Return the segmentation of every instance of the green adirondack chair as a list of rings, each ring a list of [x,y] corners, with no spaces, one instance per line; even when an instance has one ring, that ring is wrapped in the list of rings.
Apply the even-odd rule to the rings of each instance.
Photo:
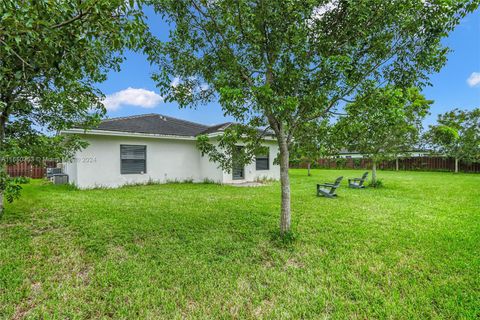
[[[333,184],[331,183],[317,184],[317,196],[323,196],[328,198],[332,198],[337,197],[336,190],[340,185],[341,182],[343,178],[343,176],[337,178]]]
[[[363,177],[359,178],[348,179],[348,183],[350,188],[361,189],[361,188],[365,188],[364,182],[365,182],[368,175],[368,172],[366,172],[361,176]]]

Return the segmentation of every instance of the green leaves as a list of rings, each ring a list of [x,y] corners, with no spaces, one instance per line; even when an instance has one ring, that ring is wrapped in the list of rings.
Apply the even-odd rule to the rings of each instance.
[[[337,135],[335,131],[336,128],[326,120],[311,121],[300,125],[296,131],[296,135],[294,136],[293,143],[291,150],[291,157],[292,161],[307,162],[312,162],[324,157],[329,157],[336,154],[338,151],[338,142],[336,141]]]
[[[473,162],[480,161],[480,107],[470,111],[466,111],[458,109],[453,110],[444,114],[439,115],[437,125],[430,126],[429,130],[425,135],[425,140],[435,152],[460,159],[469,162]]]
[[[248,119],[257,115],[263,118],[264,126],[279,124],[288,131],[299,123],[328,116],[328,111],[340,106],[343,98],[353,99],[363,94],[371,82],[406,88],[427,85],[429,74],[439,70],[445,63],[448,50],[439,41],[458,23],[460,18],[478,6],[478,1],[423,2],[410,0],[394,1],[367,0],[345,1],[295,1],[253,0],[231,1],[150,0],[153,8],[173,26],[167,41],[153,40],[146,50],[151,60],[157,64],[160,70],[154,78],[162,92],[172,101],[177,101],[183,106],[194,106],[217,99],[221,104],[224,112],[244,124],[248,124]],[[197,82],[186,91],[172,88],[171,81],[179,77],[181,84],[194,77]],[[198,94],[198,87],[207,83],[213,91],[208,97]]]
[[[146,28],[142,18],[144,14],[134,6],[129,6],[124,0],[100,1],[62,2],[14,1],[8,0],[0,4],[2,39],[1,37],[0,56],[2,61],[0,72],[4,77],[0,86],[5,100],[7,96],[16,102],[15,98],[19,95],[32,99],[38,98],[47,90],[62,90],[69,84],[80,82],[92,91],[94,83],[103,80],[108,69],[118,69],[119,63],[117,53],[121,53],[125,47],[133,49],[138,48]],[[71,95],[77,95],[76,90],[72,90]],[[14,91],[15,97],[11,96]]]
[[[390,158],[416,148],[419,142],[419,135],[422,128],[422,120],[427,114],[432,101],[426,100],[417,88],[398,89],[393,87],[379,88],[372,87],[361,96],[354,103],[348,104],[345,108],[347,115],[339,119],[335,127],[338,134],[338,144],[342,147],[354,151],[360,152],[377,160]]]
[[[78,137],[64,137],[56,136],[60,131],[71,127],[92,128],[106,112],[101,100],[104,96],[96,87],[98,82],[104,81],[109,70],[119,70],[124,48],[136,50],[142,46],[147,33],[141,8],[135,1],[112,0],[56,1],[21,1],[7,0],[0,2],[0,118],[4,120],[0,125],[0,166],[4,165],[8,157],[23,156],[46,158],[68,158],[72,153],[85,145]],[[20,189],[3,177],[0,186],[0,192],[7,191],[7,200],[12,201],[19,193]]]
[[[442,125],[437,125],[439,126],[432,127],[431,131],[433,135],[434,140],[438,143],[444,145],[454,145],[459,138],[459,134],[458,132],[459,131],[454,128],[448,126]]]
[[[227,172],[231,172],[234,158],[237,163],[245,165],[253,161],[255,155],[264,150],[262,143],[262,139],[271,135],[265,130],[260,130],[252,127],[231,123],[227,127],[221,136],[210,138],[205,135],[197,136],[197,146],[204,156],[208,156],[210,160],[218,164],[218,166]],[[241,149],[237,148],[241,145]]]
[[[2,190],[6,200],[10,203],[19,198],[21,193],[22,188],[18,179],[8,177],[8,176],[4,170],[0,170],[0,190]],[[1,210],[0,212],[0,217],[3,212]]]

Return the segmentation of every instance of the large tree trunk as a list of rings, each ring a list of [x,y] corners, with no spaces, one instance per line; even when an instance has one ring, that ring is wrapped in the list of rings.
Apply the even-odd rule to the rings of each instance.
[[[6,117],[4,112],[0,117],[0,180],[6,178],[6,175],[4,174],[5,168],[5,162],[3,158],[4,146],[5,129],[6,121]],[[1,218],[4,212],[4,189],[0,187],[0,216]]]
[[[291,204],[290,191],[289,168],[289,142],[282,122],[275,118],[273,114],[268,111],[266,115],[272,129],[274,130],[279,147],[280,180],[281,184],[281,207],[280,228],[280,232],[282,236],[290,232],[291,224]],[[266,80],[266,84],[271,85],[273,82],[273,74],[271,65],[267,65]]]
[[[308,162],[307,163],[307,168],[308,176],[311,176],[311,171],[310,173],[311,165],[310,161]]]
[[[291,223],[291,203],[290,192],[289,169],[289,155],[288,144],[282,131],[278,139],[279,146],[280,152],[280,170],[281,192],[281,208],[280,227],[280,231],[281,235],[284,235],[290,231]]]
[[[3,215],[4,211],[4,201],[3,190],[0,190],[0,219]]]
[[[290,191],[289,168],[289,142],[283,124],[276,119],[272,114],[268,114],[267,116],[270,126],[274,130],[279,148],[280,181],[281,183],[281,205],[280,228],[280,232],[281,236],[285,236],[291,230],[291,198]]]
[[[375,186],[377,182],[377,178],[376,165],[376,160],[372,160],[372,184]]]
[[[459,165],[459,161],[457,157],[455,157],[455,173],[458,173]]]
[[[397,156],[395,165],[396,167],[396,171],[399,171],[399,160]]]

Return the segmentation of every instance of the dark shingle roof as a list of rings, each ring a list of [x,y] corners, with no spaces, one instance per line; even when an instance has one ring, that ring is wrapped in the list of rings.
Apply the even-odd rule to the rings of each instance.
[[[206,130],[201,133],[202,134],[208,134],[218,132],[223,132],[228,128],[233,125],[237,124],[233,122],[227,122],[225,123],[224,123],[208,127]],[[268,129],[267,130],[260,128],[257,129],[259,135],[266,136],[274,136],[274,132],[272,130]]]
[[[208,127],[207,129],[200,133],[203,134],[208,134],[216,132],[221,132],[225,130],[227,128],[232,124],[234,124],[231,122],[225,122],[227,123],[223,123],[216,125]]]
[[[146,114],[142,115],[132,116],[127,117],[107,119],[102,121],[96,129],[99,130],[138,133],[183,136],[195,136],[201,134],[206,134],[218,131],[222,131],[226,123],[219,125],[209,126],[158,114]]]

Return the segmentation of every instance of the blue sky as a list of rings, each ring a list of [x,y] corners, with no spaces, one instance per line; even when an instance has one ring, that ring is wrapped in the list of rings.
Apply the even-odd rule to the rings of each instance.
[[[431,109],[431,115],[426,118],[425,125],[434,123],[438,114],[455,108],[470,109],[480,106],[480,9],[463,19],[457,27],[444,42],[452,51],[448,57],[448,62],[441,72],[431,76],[432,87],[427,87],[423,91],[427,98],[435,101]],[[99,84],[99,88],[107,95],[108,107],[108,117],[116,117],[147,113],[159,113],[206,124],[214,124],[232,120],[223,116],[221,108],[217,103],[201,106],[196,109],[179,109],[177,103],[163,103],[154,84],[149,75],[156,70],[150,66],[145,56],[131,52],[127,52],[127,59],[123,64],[120,72],[111,72],[104,83]],[[161,22],[157,22],[157,18],[148,11],[150,25],[154,33],[161,38],[167,37],[168,31],[166,25]]]

